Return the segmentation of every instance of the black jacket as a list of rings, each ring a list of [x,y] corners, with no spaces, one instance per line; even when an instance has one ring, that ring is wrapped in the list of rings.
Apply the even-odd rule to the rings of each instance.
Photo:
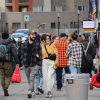
[[[34,67],[36,65],[41,66],[42,64],[42,52],[41,47],[39,43],[40,42],[38,42],[35,40],[33,45],[31,58],[30,65],[30,67]],[[21,64],[25,66],[26,68],[29,67],[28,62],[28,42],[26,42],[22,44],[21,47]],[[36,57],[36,54],[39,54],[39,58]]]
[[[95,48],[93,44],[94,43],[90,43],[89,47],[87,51],[87,56],[86,56],[90,63],[93,64],[93,59],[95,58],[96,52]],[[88,40],[85,40],[81,43],[85,46],[85,51],[89,42]]]
[[[21,49],[22,41],[20,44],[19,42],[16,44],[17,46],[18,49],[19,47],[18,51],[18,55],[21,56]]]
[[[6,39],[3,40],[2,41],[1,39],[0,44],[5,45],[6,45],[7,49],[8,57],[9,57],[9,61],[12,62],[13,61],[13,57],[12,59],[13,56],[16,62],[16,64],[19,64],[19,62],[16,50],[13,44],[10,40]]]

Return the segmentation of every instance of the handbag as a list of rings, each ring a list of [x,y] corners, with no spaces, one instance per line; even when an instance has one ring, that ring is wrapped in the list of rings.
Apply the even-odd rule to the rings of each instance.
[[[91,67],[91,65],[85,55],[82,45],[81,44],[83,54],[82,59],[81,68],[81,72],[84,73],[90,73]],[[89,42],[86,49],[86,54],[90,43],[91,42]]]
[[[46,48],[46,45],[44,45],[45,47],[45,49],[48,55],[48,58],[45,59],[56,60],[56,55],[54,54],[49,54]]]
[[[98,73],[92,77],[92,79],[91,84],[96,87],[100,88],[100,82],[97,81],[100,81],[100,71],[99,69],[99,73]]]
[[[21,81],[21,77],[20,72],[17,65],[16,68],[12,76],[11,81],[11,82],[20,83]]]

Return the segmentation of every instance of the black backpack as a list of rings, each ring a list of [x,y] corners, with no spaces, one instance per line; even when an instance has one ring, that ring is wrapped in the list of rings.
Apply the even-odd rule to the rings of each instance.
[[[82,73],[90,73],[91,70],[91,65],[90,63],[86,57],[83,49],[83,47],[82,47],[83,56],[82,56],[81,71]],[[88,43],[86,51],[87,52],[90,42]],[[82,45],[81,45],[82,46]]]
[[[7,49],[6,45],[4,45],[0,44],[0,60],[1,62],[8,61],[8,58]]]

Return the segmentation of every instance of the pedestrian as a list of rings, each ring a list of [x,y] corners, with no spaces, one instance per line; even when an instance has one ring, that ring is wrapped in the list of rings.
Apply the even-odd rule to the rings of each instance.
[[[93,59],[95,58],[96,52],[94,45],[94,44],[89,42],[89,37],[89,34],[85,33],[87,34],[84,35],[85,39],[82,43],[85,47],[85,51],[86,50],[88,43],[89,43],[89,47],[88,48],[86,57],[90,63],[91,65],[90,73],[90,77],[92,77],[92,73],[91,73],[93,66]]]
[[[54,44],[51,44],[50,37],[47,35],[45,35],[44,38],[45,45],[43,45],[41,46],[42,50],[42,60],[43,58],[42,62],[42,66],[43,76],[44,83],[45,89],[44,87],[45,91],[46,92],[47,92],[46,96],[44,97],[49,98],[53,97],[52,96],[52,93],[51,93],[54,83],[54,77],[55,69],[57,68],[58,60],[58,54],[57,49]]]
[[[22,39],[20,36],[18,39],[17,48],[18,52],[19,64],[19,69],[21,69],[22,71],[23,68],[21,64],[21,51]]]
[[[57,43],[60,39],[59,36],[56,35],[52,37],[53,43],[53,44]],[[54,85],[56,89],[57,87],[57,76],[56,74],[56,80]]]
[[[65,53],[69,43],[67,42],[66,41],[68,37],[65,33],[61,33],[60,36],[61,37],[59,42],[55,43],[56,46],[58,51],[58,66],[56,70],[57,80],[57,91],[61,91],[62,85],[62,73],[63,67],[65,69],[65,73],[70,73],[69,67],[67,65],[68,58],[66,58]]]
[[[11,40],[15,48],[17,54],[18,56],[18,52],[15,39],[14,38]],[[13,73],[14,73],[16,66],[16,60],[15,62],[14,57],[12,62],[13,66]]]
[[[37,74],[39,69],[42,64],[42,53],[40,43],[36,40],[35,39],[35,33],[33,31],[29,31],[28,33],[29,41],[24,43],[23,44],[21,48],[22,48],[21,51],[21,60],[22,64],[24,67],[25,73],[27,77],[29,85],[28,96],[27,94],[28,98],[30,98],[35,97],[34,84],[34,80]]]
[[[56,36],[56,35],[52,37],[53,42],[54,44],[58,42],[60,40],[59,36]]]
[[[82,48],[84,48],[84,47],[81,43],[77,42],[78,36],[76,32],[73,32],[72,37],[71,35],[72,41],[68,46],[66,50],[66,57],[69,58],[68,62],[67,63],[67,67],[68,65],[71,73],[71,74],[75,74],[79,73],[80,75],[81,71],[81,68],[80,70],[81,66],[82,58],[83,53]]]
[[[42,66],[40,66],[39,70],[36,76],[36,95],[39,95],[39,92],[43,94],[44,92],[42,89],[43,81],[42,68]],[[36,34],[36,39],[39,43],[40,45],[40,35],[38,34]]]
[[[16,65],[19,66],[19,63],[17,54],[14,46],[11,40],[9,40],[9,34],[5,32],[3,33],[2,34],[2,40],[0,42],[0,69],[1,83],[4,93],[4,96],[9,96],[8,90],[8,86],[9,87],[12,74],[12,61],[13,59],[12,58],[13,56],[16,62]],[[5,53],[6,51],[6,56],[4,53],[5,56],[2,57],[1,53],[2,55],[4,51]]]

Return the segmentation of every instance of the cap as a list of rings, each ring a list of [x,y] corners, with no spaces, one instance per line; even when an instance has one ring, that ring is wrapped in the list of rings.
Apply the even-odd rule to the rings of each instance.
[[[32,34],[36,34],[37,33],[33,30],[32,30],[28,32],[28,35]]]
[[[64,33],[61,33],[60,36],[62,37],[66,36],[67,37],[69,36]]]

